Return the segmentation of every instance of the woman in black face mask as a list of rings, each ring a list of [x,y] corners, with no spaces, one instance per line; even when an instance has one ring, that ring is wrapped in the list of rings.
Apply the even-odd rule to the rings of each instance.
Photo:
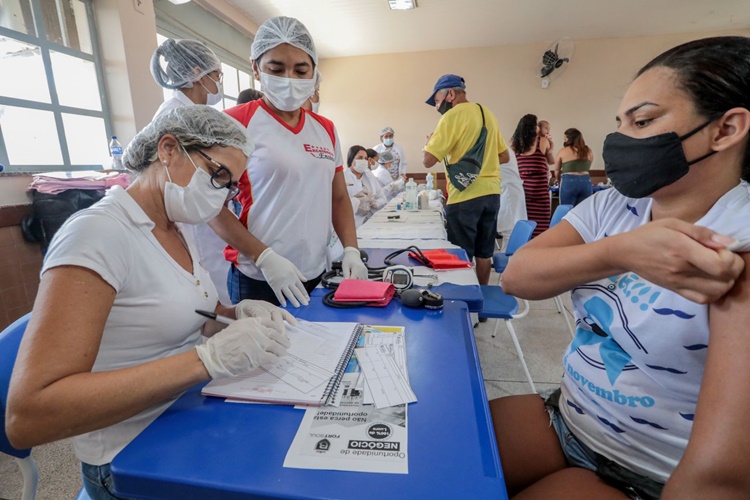
[[[607,173],[616,188],[597,193],[573,209],[563,221],[519,250],[503,274],[503,290],[525,299],[545,299],[570,290],[578,331],[563,357],[564,376],[560,390],[545,400],[536,395],[506,397],[490,402],[508,493],[539,497],[558,497],[575,494],[582,498],[747,498],[750,487],[750,429],[746,422],[750,407],[747,383],[750,378],[750,337],[745,326],[750,323],[750,273],[744,271],[750,261],[750,154],[750,38],[720,37],[690,42],[671,49],[647,64],[627,90],[616,116],[617,131],[606,138],[603,151]]]

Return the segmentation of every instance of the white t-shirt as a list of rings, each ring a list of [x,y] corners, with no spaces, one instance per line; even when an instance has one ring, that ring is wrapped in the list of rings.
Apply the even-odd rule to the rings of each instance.
[[[178,89],[174,89],[172,93],[172,98],[169,99],[163,102],[157,110],[152,119],[152,120],[164,112],[173,109],[185,106],[191,106],[195,105],[183,92]]]
[[[394,160],[392,164],[390,172],[391,174],[392,180],[396,180],[400,174],[406,176],[407,168],[407,163],[406,156],[402,147],[395,143],[389,148],[382,143],[381,143],[371,148],[380,154],[388,149],[394,156]]]
[[[227,287],[227,280],[230,264],[224,258],[223,252],[227,244],[206,224],[199,224],[193,225],[185,224],[183,227],[185,235],[194,242],[201,266],[208,271],[219,295],[220,302],[225,305],[231,305]],[[180,107],[196,105],[180,90],[173,90],[172,98],[164,102],[155,113],[154,118],[166,111]]]
[[[253,235],[280,255],[290,260],[308,280],[315,278],[325,270],[327,248],[330,241],[332,214],[332,185],[335,173],[343,170],[343,160],[335,127],[331,121],[321,116],[303,109],[298,126],[293,129],[283,122],[260,99],[225,110],[228,114],[247,127],[256,147],[254,154],[249,158],[247,171],[240,178],[240,193],[237,199],[242,205],[240,220]],[[225,257],[236,264],[243,274],[257,280],[265,280],[262,273],[250,259],[233,249],[227,249]]]
[[[98,353],[92,371],[96,372],[127,368],[188,351],[201,342],[200,327],[206,320],[195,313],[195,309],[215,310],[217,295],[209,276],[197,263],[195,249],[187,244],[194,263],[194,274],[188,273],[170,256],[153,235],[154,224],[126,191],[117,186],[110,189],[105,197],[94,205],[71,216],[52,239],[41,273],[61,265],[78,266],[93,270],[116,291],[115,300],[105,325]],[[116,455],[175,400],[175,398],[152,407],[126,420],[102,429],[73,437],[76,455],[81,461],[94,465],[108,464]]]
[[[517,221],[527,219],[527,215],[525,195],[523,187],[523,182],[520,177],[516,156],[512,149],[508,147],[510,158],[509,162],[500,165],[501,173],[501,203],[497,220],[497,232],[506,236],[510,234]]]
[[[638,473],[662,482],[667,480],[684,453],[690,434],[709,343],[708,306],[695,303],[645,280],[631,271],[576,287],[571,293],[577,327],[575,338],[563,356],[564,372],[560,408],[567,425],[582,442],[595,451]],[[581,203],[565,217],[587,243],[632,230],[650,222],[652,199],[627,199],[612,188],[598,193]],[[750,194],[747,184],[742,183],[725,194],[696,224],[735,238],[741,243],[740,253],[750,251]]]

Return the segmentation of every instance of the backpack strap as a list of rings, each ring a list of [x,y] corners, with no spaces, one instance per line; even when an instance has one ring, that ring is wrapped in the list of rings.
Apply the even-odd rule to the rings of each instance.
[[[483,111],[483,109],[481,105],[477,103],[478,107],[479,106],[482,118],[482,127],[485,127],[485,117]]]

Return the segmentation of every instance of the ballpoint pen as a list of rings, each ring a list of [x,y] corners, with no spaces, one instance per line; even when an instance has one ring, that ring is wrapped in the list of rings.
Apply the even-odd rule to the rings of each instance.
[[[196,313],[203,316],[225,324],[231,324],[237,320],[221,315],[217,314],[213,312],[204,310],[195,310]]]

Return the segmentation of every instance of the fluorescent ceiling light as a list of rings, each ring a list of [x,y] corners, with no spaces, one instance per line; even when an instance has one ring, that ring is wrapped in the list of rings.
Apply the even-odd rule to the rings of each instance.
[[[192,0],[169,0],[170,3],[177,5],[186,4],[184,3],[188,3]]]
[[[389,0],[388,3],[391,10],[409,10],[413,9],[417,7],[416,0]]]

